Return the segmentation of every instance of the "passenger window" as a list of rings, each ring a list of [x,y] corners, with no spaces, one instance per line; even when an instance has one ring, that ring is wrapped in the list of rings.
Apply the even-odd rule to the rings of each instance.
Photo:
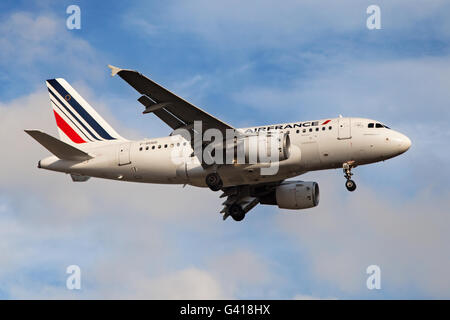
[[[332,128],[332,126],[327,127],[329,128],[330,131]]]
[[[139,151],[142,151],[144,149],[141,147],[140,146]]]
[[[310,127],[309,132],[312,132],[314,130],[311,128]]]
[[[186,146],[186,142],[185,143],[184,141],[183,146]]]
[[[161,145],[158,145],[158,149],[162,148],[161,147]]]
[[[152,150],[155,149],[155,146],[152,146]]]
[[[319,131],[319,128],[317,126],[316,131]]]
[[[164,148],[167,148],[168,145],[166,144],[165,143]]]
[[[374,123],[369,123],[368,126],[368,128],[374,128]]]
[[[149,150],[149,146],[146,146],[146,150]]]
[[[177,146],[180,146],[180,143],[177,143]]]
[[[379,123],[376,123],[376,128],[383,128],[383,125]]]
[[[326,130],[326,127],[322,127],[322,131]]]
[[[305,133],[306,131],[306,129],[303,129],[302,132]]]

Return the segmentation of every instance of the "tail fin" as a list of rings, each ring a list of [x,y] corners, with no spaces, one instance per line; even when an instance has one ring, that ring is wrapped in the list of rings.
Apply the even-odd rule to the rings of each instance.
[[[53,111],[61,140],[69,144],[79,144],[102,141],[119,140],[125,140],[93,109],[87,101],[82,98],[74,88],[64,79],[59,78],[57,79],[51,79],[46,81]]]
[[[92,159],[92,157],[86,153],[74,147],[51,136],[43,132],[36,130],[26,130],[24,131],[32,137],[49,151],[60,159],[67,160],[78,161],[82,161]]]

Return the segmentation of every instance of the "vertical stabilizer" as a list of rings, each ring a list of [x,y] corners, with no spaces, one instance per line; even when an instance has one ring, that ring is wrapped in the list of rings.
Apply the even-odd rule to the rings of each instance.
[[[53,111],[61,140],[72,145],[103,141],[120,140],[124,140],[94,109],[66,80],[59,78],[57,79],[51,79],[46,81]]]

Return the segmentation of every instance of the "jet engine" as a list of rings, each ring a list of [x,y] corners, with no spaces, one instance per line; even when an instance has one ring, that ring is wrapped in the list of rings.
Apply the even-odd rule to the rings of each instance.
[[[290,139],[289,134],[285,133],[274,132],[272,133],[261,133],[253,136],[251,135],[237,140],[237,143],[235,149],[238,160],[242,159],[243,154],[245,158],[245,163],[249,163],[253,164],[258,163],[265,163],[281,161],[288,159],[290,155]]]
[[[278,186],[269,194],[261,198],[260,199],[261,204],[265,204],[278,205],[279,208],[288,209],[303,209],[315,207],[319,204],[319,185],[315,182],[293,181],[288,181]]]

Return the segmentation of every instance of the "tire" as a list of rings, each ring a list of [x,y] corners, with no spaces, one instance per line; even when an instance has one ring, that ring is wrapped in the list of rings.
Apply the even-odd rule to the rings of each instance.
[[[211,173],[207,175],[205,179],[205,182],[209,188],[213,191],[218,191],[222,188],[223,184],[223,183],[220,177],[217,173]]]
[[[348,191],[353,192],[356,188],[356,183],[352,180],[347,180],[345,184],[346,187]]]
[[[235,221],[241,221],[245,218],[245,214],[241,206],[236,204],[232,204],[228,209],[231,216]]]

